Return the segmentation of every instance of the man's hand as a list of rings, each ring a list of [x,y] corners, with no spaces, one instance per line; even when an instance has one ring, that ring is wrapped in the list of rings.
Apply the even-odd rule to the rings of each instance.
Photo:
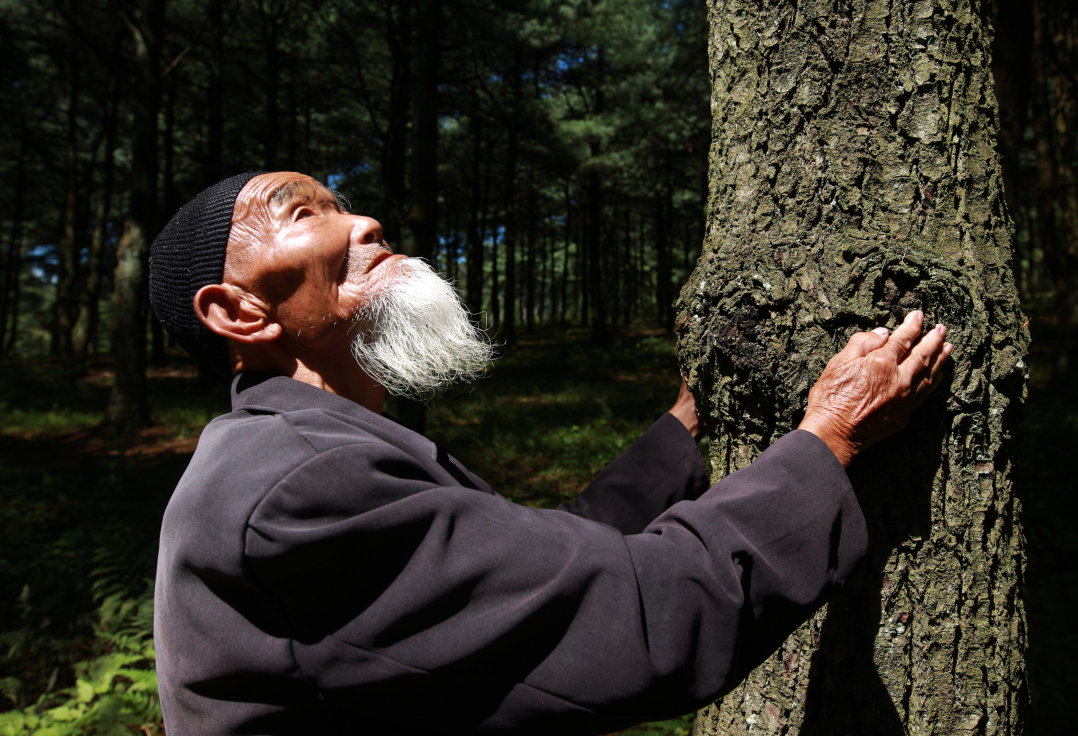
[[[904,322],[889,336],[886,328],[855,334],[844,349],[831,359],[820,378],[811,390],[805,416],[798,428],[814,433],[832,450],[844,467],[848,467],[858,452],[906,426],[911,415],[940,381],[944,364],[952,352],[953,346],[943,341],[947,329],[940,324],[918,340],[925,316],[919,310],[907,315]]]
[[[680,421],[692,435],[694,439],[698,439],[705,432],[705,427],[698,414],[694,396],[688,388],[686,382],[683,378],[676,404],[668,411]]]

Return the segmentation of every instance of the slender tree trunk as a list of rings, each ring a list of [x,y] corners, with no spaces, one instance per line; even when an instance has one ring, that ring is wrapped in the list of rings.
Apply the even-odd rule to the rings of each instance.
[[[716,705],[698,715],[696,734],[1022,734],[1027,692],[1024,670],[1025,620],[1020,588],[1023,566],[1022,537],[1011,480],[1014,438],[1024,390],[1027,335],[1017,302],[1010,259],[1012,227],[1005,214],[995,137],[998,125],[990,62],[989,4],[858,0],[854,3],[715,0],[710,7],[713,134],[709,215],[704,257],[681,293],[677,325],[680,361],[711,427],[711,455],[716,477],[745,466],[774,440],[797,425],[811,384],[852,332],[896,323],[911,309],[925,309],[927,323],[944,322],[956,347],[942,384],[917,413],[907,429],[857,458],[849,471],[870,528],[870,556],[846,589],[761,663]]]
[[[206,103],[207,121],[207,138],[206,157],[203,167],[203,187],[208,187],[223,179],[222,163],[223,159],[224,121],[223,101],[224,67],[225,61],[223,36],[224,32],[223,0],[211,0],[209,9],[210,45],[211,60]]]
[[[72,45],[69,54],[69,68],[70,82],[66,121],[66,135],[64,177],[64,188],[65,192],[62,236],[58,244],[57,283],[54,316],[53,351],[65,369],[71,370],[73,357],[72,336],[75,313],[75,294],[79,258],[78,217],[79,203],[78,158],[78,124],[77,111],[79,92],[79,60]]]
[[[606,309],[606,301],[603,294],[602,245],[602,208],[601,185],[597,173],[591,172],[587,175],[588,219],[588,232],[587,237],[589,262],[588,289],[591,306],[591,316],[592,338],[597,344],[605,344],[609,338]],[[593,145],[593,155],[598,155],[598,149]]]
[[[281,51],[279,45],[279,37],[281,30],[287,22],[289,5],[286,3],[273,14],[266,14],[263,9],[263,20],[266,25],[265,51],[266,55],[266,114],[263,156],[264,167],[268,171],[276,171],[278,167],[278,151],[280,139],[280,126],[279,95],[281,83]]]
[[[382,149],[382,173],[385,189],[384,215],[382,219],[384,240],[395,248],[402,248],[402,224],[408,199],[408,191],[405,177],[408,127],[412,89],[411,74],[412,33],[410,15],[414,0],[383,0],[384,10],[388,28],[387,38],[391,60],[388,113],[386,140]]]
[[[506,160],[504,208],[505,224],[505,265],[503,315],[501,326],[501,331],[506,341],[511,344],[515,341],[516,295],[516,247],[519,234],[519,218],[516,208],[516,178],[520,116],[522,59],[523,51],[519,44],[514,52],[514,62],[511,68],[510,82],[512,93]]]
[[[163,219],[171,218],[180,207],[175,182],[175,110],[178,81],[178,71],[174,68],[169,75],[168,93],[166,97],[165,108],[165,127],[163,139],[163,163],[162,182],[164,186],[164,206]]]
[[[539,308],[539,321],[544,324],[551,322],[556,312],[556,296],[555,279],[556,275],[555,258],[553,243],[554,236],[550,229],[544,226],[541,241],[542,245],[541,249],[543,268],[542,277],[539,282],[539,294],[538,298]]]
[[[1037,164],[1035,205],[1036,209],[1036,237],[1049,268],[1048,274],[1034,273],[1034,290],[1039,291],[1054,286],[1051,273],[1063,265],[1058,258],[1055,210],[1056,197],[1055,166],[1055,146],[1051,105],[1048,88],[1050,76],[1046,57],[1050,52],[1050,42],[1044,8],[1045,0],[1033,0],[1032,6],[1034,19],[1032,119]]]
[[[486,163],[481,211],[481,219],[478,245],[484,259],[488,233],[490,194],[494,147],[495,141],[491,140]],[[491,259],[493,279],[490,302],[490,310],[486,321],[491,325],[496,326],[497,320],[497,254],[492,242],[492,255]],[[477,296],[477,301],[481,309],[483,301],[483,285],[481,281]],[[485,282],[485,275],[481,269],[481,277]]]
[[[19,280],[21,265],[21,237],[24,213],[26,177],[25,164],[27,134],[25,128],[20,136],[21,142],[18,151],[11,226],[6,252],[3,299],[0,303],[0,350],[5,355],[13,354],[16,343],[18,314]]]
[[[570,258],[570,245],[572,237],[572,227],[573,223],[572,212],[571,186],[569,181],[566,181],[564,193],[565,197],[565,222],[562,263],[561,290],[559,324],[563,329],[566,325],[567,306],[569,301],[569,274],[571,265]]]
[[[437,146],[438,140],[438,83],[440,56],[440,0],[418,0],[412,50],[413,71],[412,78],[412,140],[409,175],[411,201],[407,220],[408,230],[404,244],[404,253],[432,261],[438,230]]]
[[[1078,136],[1073,132],[1078,123],[1078,100],[1074,89],[1078,72],[1078,15],[1070,3],[1059,0],[1033,0],[1034,50],[1033,121],[1037,158],[1037,184],[1036,217],[1038,239],[1048,271],[1046,279],[1052,290],[1054,305],[1064,325],[1078,326],[1078,217],[1078,177],[1075,170],[1075,158],[1078,154]],[[1060,357],[1066,357],[1066,348],[1059,346]]]
[[[482,123],[478,114],[478,102],[472,114],[472,124],[474,135],[472,162],[469,222],[466,240],[466,287],[467,301],[470,311],[477,316],[482,312],[482,289],[484,262],[483,238],[480,234],[480,216],[483,203],[483,193],[481,177],[482,171]]]
[[[535,193],[532,180],[535,172],[531,173],[528,184],[527,221],[525,272],[525,289],[524,310],[525,330],[530,333],[534,331],[535,325],[536,247],[535,200]]]
[[[582,209],[582,215],[578,237],[578,268],[579,316],[579,322],[580,326],[586,326],[590,315],[588,279],[589,268],[588,255],[588,235],[590,231],[589,220],[591,216],[589,209]]]
[[[133,99],[134,117],[130,208],[118,246],[112,303],[112,344],[115,363],[115,377],[107,411],[107,423],[118,429],[145,426],[149,421],[149,408],[146,387],[146,349],[147,271],[149,247],[157,229],[157,116],[160,100],[160,62],[165,0],[142,0],[140,24],[134,27],[138,81]]]
[[[120,90],[115,66],[109,77],[109,100],[105,118],[104,153],[102,164],[101,185],[96,202],[93,231],[88,256],[85,287],[79,305],[79,311],[74,334],[75,372],[81,375],[86,374],[88,357],[96,343],[104,247],[112,201],[115,168],[114,157],[117,141],[117,118]],[[114,60],[119,63],[118,53]]]
[[[655,211],[654,224],[655,229],[656,269],[655,295],[656,301],[656,324],[666,332],[670,331],[672,293],[671,289],[672,267],[671,243],[668,236],[669,228],[667,201],[667,192],[660,191],[656,193],[654,204]]]

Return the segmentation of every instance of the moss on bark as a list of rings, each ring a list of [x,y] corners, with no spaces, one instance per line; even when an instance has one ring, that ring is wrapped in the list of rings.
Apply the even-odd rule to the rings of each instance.
[[[861,456],[850,470],[873,538],[869,559],[846,591],[798,631],[738,687],[697,719],[696,734],[784,733],[1007,734],[1020,732],[1026,693],[1023,663],[1025,623],[1021,597],[1022,539],[1011,482],[1011,449],[1024,390],[1027,334],[1010,270],[1012,227],[1005,210],[996,141],[998,121],[990,67],[990,5],[959,2],[712,0],[710,4],[713,131],[707,240],[698,267],[679,296],[677,326],[681,365],[709,418],[714,478],[747,465],[765,447],[798,424],[812,382],[854,331],[896,325],[911,309],[925,309],[928,324],[947,323],[956,350],[944,382],[904,431]]]

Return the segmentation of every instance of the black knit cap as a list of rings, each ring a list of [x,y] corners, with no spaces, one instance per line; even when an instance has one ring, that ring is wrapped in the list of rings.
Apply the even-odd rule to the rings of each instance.
[[[228,240],[235,202],[244,186],[253,178],[265,172],[253,172],[233,176],[204,190],[175,214],[151,245],[149,272],[149,296],[156,316],[169,333],[200,363],[226,376],[232,373],[225,338],[209,330],[197,317],[193,308],[193,299],[198,290],[207,285],[221,283]]]

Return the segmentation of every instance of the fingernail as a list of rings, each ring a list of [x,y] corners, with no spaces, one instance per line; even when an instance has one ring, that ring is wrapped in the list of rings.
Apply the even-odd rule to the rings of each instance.
[[[952,351],[954,346],[950,343],[944,343],[943,348],[945,355],[949,355]]]
[[[940,334],[942,336],[946,335],[947,330],[945,326],[941,324],[937,324],[935,328]]]
[[[885,327],[879,327],[875,329],[874,328],[873,332],[881,336],[885,337],[889,335],[889,330]]]
[[[915,310],[909,314],[910,318],[919,319],[923,320],[924,315],[922,310]]]

